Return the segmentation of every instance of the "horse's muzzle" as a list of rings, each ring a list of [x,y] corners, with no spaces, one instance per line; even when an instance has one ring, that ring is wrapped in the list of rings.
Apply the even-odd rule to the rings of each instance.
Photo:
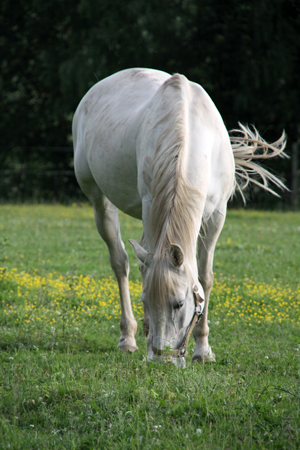
[[[171,363],[175,365],[176,367],[181,368],[186,368],[186,361],[184,356],[179,356],[178,354],[178,350],[171,350],[167,349],[161,350],[155,348],[155,347],[151,346],[151,350],[149,350],[147,358],[149,362],[150,361],[161,362],[165,364],[169,364]]]

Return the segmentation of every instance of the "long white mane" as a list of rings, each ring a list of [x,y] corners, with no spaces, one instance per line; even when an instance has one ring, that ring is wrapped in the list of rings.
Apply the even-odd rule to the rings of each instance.
[[[171,243],[179,244],[188,253],[194,254],[195,244],[197,239],[199,218],[202,214],[204,203],[200,192],[193,187],[188,181],[185,174],[185,153],[187,136],[186,129],[186,119],[187,113],[184,92],[186,79],[182,76],[176,74],[165,82],[161,88],[163,90],[171,87],[174,91],[173,100],[170,104],[170,108],[166,115],[154,125],[162,130],[156,142],[152,168],[152,182],[151,186],[152,202],[150,213],[150,226],[153,231],[155,251],[161,256],[165,248],[169,247]]]

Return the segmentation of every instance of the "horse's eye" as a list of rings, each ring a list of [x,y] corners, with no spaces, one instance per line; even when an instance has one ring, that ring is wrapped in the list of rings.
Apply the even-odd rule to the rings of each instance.
[[[184,303],[184,301],[182,300],[177,302],[176,302],[173,307],[175,310],[178,310],[183,307]]]

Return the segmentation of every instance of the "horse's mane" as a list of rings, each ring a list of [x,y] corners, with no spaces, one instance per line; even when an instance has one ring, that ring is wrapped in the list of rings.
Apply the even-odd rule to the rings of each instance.
[[[152,181],[151,185],[152,203],[150,214],[150,225],[154,241],[154,250],[161,256],[165,249],[170,247],[171,243],[179,244],[185,252],[194,252],[196,239],[199,231],[197,225],[201,216],[203,205],[201,201],[201,194],[188,182],[185,169],[185,160],[188,137],[187,128],[187,117],[188,113],[184,95],[185,84],[187,80],[182,75],[175,75],[164,83],[160,90],[172,89],[172,101],[169,106],[169,111],[154,125],[161,128],[160,134],[156,141],[155,150],[152,166]]]
[[[168,276],[170,283],[172,278],[167,273],[170,265],[169,250],[172,243],[180,245],[183,250],[186,261],[191,261],[195,256],[195,249],[204,203],[201,193],[192,186],[187,180],[185,159],[188,140],[187,126],[188,112],[184,93],[187,81],[185,77],[176,74],[165,82],[160,89],[162,96],[167,89],[172,89],[171,101],[167,100],[171,97],[165,94],[169,108],[164,116],[157,121],[155,128],[161,130],[155,144],[155,150],[152,165],[152,180],[151,185],[152,203],[150,211],[150,229],[153,237],[155,266],[153,275],[156,279],[152,279],[153,286],[164,286],[169,283],[162,282],[163,276]]]

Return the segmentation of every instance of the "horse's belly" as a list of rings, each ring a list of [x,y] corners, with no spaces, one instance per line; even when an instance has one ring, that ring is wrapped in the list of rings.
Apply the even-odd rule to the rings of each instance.
[[[138,219],[142,219],[142,205],[137,186],[136,162],[134,156],[130,157],[130,152],[119,151],[110,149],[109,153],[102,149],[89,155],[89,165],[95,181],[105,196],[120,210],[129,215]]]
[[[135,218],[142,220],[142,204],[140,198],[137,194],[137,192],[129,191],[128,187],[117,193],[114,189],[110,189],[106,186],[102,191],[109,200],[119,209],[123,212]]]

